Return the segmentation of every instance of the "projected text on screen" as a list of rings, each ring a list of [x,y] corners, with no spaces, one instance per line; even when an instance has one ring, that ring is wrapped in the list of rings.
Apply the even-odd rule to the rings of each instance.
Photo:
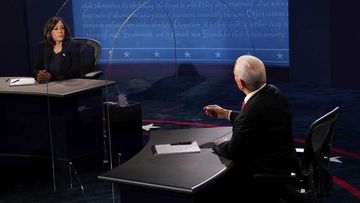
[[[180,62],[203,63],[219,63],[232,64],[240,54],[250,54],[258,56],[268,65],[287,67],[289,63],[288,34],[288,5],[287,0],[245,0],[241,1],[235,0],[222,1],[218,0],[169,0],[147,1],[125,0],[120,1],[112,0],[77,0],[72,2],[74,17],[74,35],[78,36],[94,38],[101,42],[103,51],[100,62],[105,63],[109,61],[115,63],[170,63],[174,61]]]

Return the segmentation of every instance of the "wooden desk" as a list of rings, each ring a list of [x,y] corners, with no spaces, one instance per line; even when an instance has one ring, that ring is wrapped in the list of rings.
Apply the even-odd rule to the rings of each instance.
[[[232,127],[221,127],[217,128],[198,128],[174,130],[159,130],[152,132],[148,143],[141,152],[131,159],[120,166],[97,177],[102,180],[118,183],[120,188],[122,202],[193,202],[195,194],[222,175],[224,173],[231,162],[229,160],[221,158],[212,152],[212,149],[206,148],[202,148],[200,153],[161,155],[153,155],[151,148],[154,144],[166,144],[181,141],[195,140],[201,145],[217,138],[225,136],[231,137],[232,133]]]
[[[49,164],[49,173],[51,173],[51,160],[55,159],[56,178],[60,185],[69,180],[69,162],[71,162],[73,167],[78,170],[85,168],[94,167],[99,161],[102,151],[102,111],[104,100],[102,96],[102,88],[114,85],[114,81],[82,79],[73,79],[61,81],[56,81],[45,84],[39,84],[28,86],[14,86],[10,87],[6,78],[2,77],[0,80],[0,109],[1,113],[0,122],[0,164],[25,165],[45,162]]]

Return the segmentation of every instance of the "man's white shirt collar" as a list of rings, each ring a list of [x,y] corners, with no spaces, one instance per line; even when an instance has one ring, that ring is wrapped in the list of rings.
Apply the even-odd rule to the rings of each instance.
[[[247,95],[246,96],[244,99],[245,105],[246,103],[250,98],[264,87],[266,86],[266,83],[258,89],[252,92]],[[230,110],[227,116],[227,118],[230,122],[230,115],[232,111],[233,110]]]
[[[265,87],[266,83],[264,84],[258,89],[252,92],[247,95],[246,96],[244,99],[245,105],[249,99],[264,87]]]

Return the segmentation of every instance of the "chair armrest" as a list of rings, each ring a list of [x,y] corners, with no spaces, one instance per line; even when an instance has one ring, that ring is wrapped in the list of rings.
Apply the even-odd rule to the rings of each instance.
[[[85,73],[85,78],[88,79],[96,79],[100,77],[103,73],[102,71],[92,71],[94,72],[90,72],[86,74]]]

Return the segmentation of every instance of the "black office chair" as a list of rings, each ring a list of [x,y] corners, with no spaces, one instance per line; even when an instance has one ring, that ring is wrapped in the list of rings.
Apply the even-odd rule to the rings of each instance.
[[[254,176],[257,180],[276,183],[284,183],[284,188],[279,192],[282,192],[281,197],[288,202],[305,203],[322,202],[324,197],[330,196],[332,188],[332,176],[330,170],[330,150],[336,122],[338,114],[339,107],[337,107],[332,110],[313,122],[310,126],[307,133],[304,148],[303,154],[299,157],[300,161],[300,174],[293,173],[288,175],[268,174],[257,174]]]
[[[74,37],[72,39],[80,44],[81,65],[81,69],[84,75],[84,78],[91,79],[96,79],[100,77],[103,73],[102,71],[96,71],[94,70],[101,54],[101,47],[100,43],[96,40],[90,38],[80,37]]]

